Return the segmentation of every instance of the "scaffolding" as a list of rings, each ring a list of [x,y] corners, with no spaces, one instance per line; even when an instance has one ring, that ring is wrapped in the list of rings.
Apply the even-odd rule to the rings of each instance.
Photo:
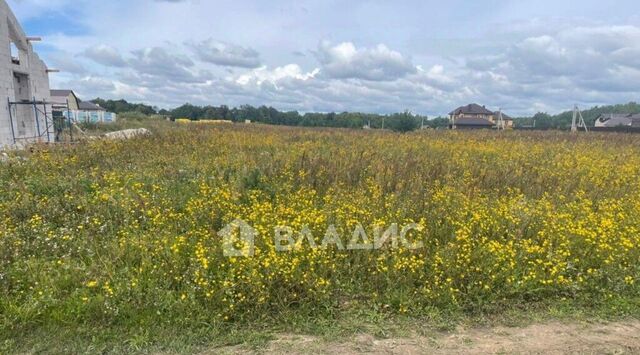
[[[68,100],[66,100],[64,104],[58,103],[52,103],[52,115],[54,120],[55,134],[55,142],[61,142],[65,127],[69,129],[69,134],[70,142],[74,142],[74,138],[73,134],[74,124]],[[59,115],[56,118],[56,113]]]
[[[7,99],[9,112],[9,116],[13,143],[16,144],[20,141],[33,141],[42,142],[44,137],[47,142],[51,142],[51,137],[50,133],[53,129],[53,121],[50,119],[46,101],[37,101],[34,96],[32,101],[25,100],[23,101],[11,101],[10,98]],[[32,106],[33,110],[33,116],[35,123],[35,135],[18,136],[16,133],[16,129],[15,125],[19,124],[18,117],[18,107],[22,106]]]
[[[70,139],[73,143],[73,124],[70,117],[70,111],[68,101],[64,104],[56,104],[48,102],[44,100],[39,101],[34,97],[32,101],[22,100],[24,101],[11,101],[10,98],[7,99],[13,144],[23,141],[45,142],[49,143],[61,141],[64,129],[68,127]],[[35,135],[31,135],[21,136],[16,133],[16,128],[18,113],[17,108],[31,105],[33,109],[33,117],[35,125]],[[62,113],[60,117],[56,117],[56,112]]]

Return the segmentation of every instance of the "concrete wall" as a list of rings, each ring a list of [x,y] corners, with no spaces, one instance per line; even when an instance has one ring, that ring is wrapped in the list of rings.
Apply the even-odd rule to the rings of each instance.
[[[13,101],[24,99],[50,102],[49,78],[46,65],[33,50],[31,43],[27,40],[24,32],[5,0],[0,0],[0,146],[13,144],[12,127],[9,114],[8,100]],[[51,126],[51,106],[46,108],[41,105],[37,106],[37,111],[47,111],[49,118],[49,123],[46,122],[43,112],[35,113],[36,109],[30,105],[13,106],[13,130],[20,143],[25,143],[39,141],[53,141],[55,132],[49,127],[49,135],[46,134],[47,126]],[[11,46],[12,41],[19,52],[19,65],[12,60]],[[36,123],[36,116],[40,117]]]

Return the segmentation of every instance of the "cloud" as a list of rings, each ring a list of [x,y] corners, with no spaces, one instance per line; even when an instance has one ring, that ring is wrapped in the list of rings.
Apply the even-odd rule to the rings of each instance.
[[[589,28],[569,28],[558,33],[526,38],[508,48],[503,55],[474,58],[468,62],[468,68],[476,72],[497,73],[520,85],[538,85],[542,88],[553,88],[555,83],[559,89],[566,82],[571,82],[575,87],[587,90],[596,88],[592,84],[613,79],[618,81],[623,78],[611,74],[621,71],[623,67],[640,69],[640,64],[635,56],[640,52],[640,27],[601,26]],[[598,90],[607,90],[602,85]]]
[[[118,50],[110,46],[102,44],[103,45],[94,46],[85,50],[84,55],[88,58],[99,64],[110,67],[125,67],[127,64]]]
[[[75,58],[71,53],[59,51],[49,57],[50,63],[50,67],[57,69],[66,74],[77,75],[84,75],[88,72],[84,65]]]
[[[53,67],[59,67],[63,72],[52,76],[53,83],[82,87],[84,97],[105,96],[140,101],[163,107],[172,107],[184,103],[242,105],[270,105],[284,110],[393,112],[407,109],[430,116],[444,114],[463,104],[478,102],[515,116],[534,113],[538,110],[558,111],[568,109],[575,103],[586,106],[638,100],[640,90],[635,85],[640,79],[640,29],[637,19],[637,1],[618,0],[615,7],[604,7],[596,0],[584,0],[579,8],[558,1],[522,2],[501,2],[499,6],[489,6],[488,1],[435,3],[413,0],[400,3],[372,4],[363,0],[348,1],[336,8],[334,1],[305,1],[294,6],[289,0],[231,2],[148,0],[129,2],[118,0],[100,2],[60,0],[9,1],[28,32],[34,35],[43,35],[44,41],[35,45],[42,58]],[[428,22],[422,15],[428,10],[433,12]],[[127,28],[126,36],[112,28]]]
[[[411,78],[418,83],[423,83],[437,89],[448,91],[455,91],[459,87],[460,83],[453,75],[453,73],[449,74],[445,71],[445,66],[438,64],[427,70],[423,69],[422,66],[418,66],[416,75]]]
[[[127,61],[128,65],[134,70],[132,83],[138,80],[149,85],[162,85],[167,82],[190,83],[198,83],[205,82],[208,74],[204,71],[199,71],[194,69],[195,63],[188,57],[171,53],[168,49],[161,47],[153,47],[134,51],[132,53],[134,57]]]
[[[510,115],[532,114],[537,110],[564,110],[577,102],[585,106],[609,102],[623,102],[639,91],[634,85],[640,78],[640,71],[634,58],[640,49],[634,33],[640,29],[601,26],[594,28],[568,28],[559,32],[525,37],[504,47],[502,51],[472,54],[444,65],[442,57],[430,66],[416,65],[407,57],[382,45],[371,48],[359,47],[349,41],[335,44],[323,41],[313,53],[318,63],[308,63],[314,59],[291,55],[292,63],[279,66],[262,65],[255,68],[236,66],[229,72],[226,66],[215,64],[221,70],[211,72],[187,55],[194,50],[192,46],[165,45],[134,50],[128,60],[117,55],[121,51],[103,46],[92,47],[85,52],[95,54],[117,54],[107,61],[127,65],[116,67],[114,88],[106,92],[142,100],[164,107],[190,102],[199,104],[258,105],[268,104],[285,110],[394,112],[409,109],[415,112],[441,114],[468,102],[480,102],[494,109],[502,108]],[[226,43],[215,54],[243,53]],[[204,40],[208,48],[219,43],[212,40]],[[240,62],[247,56],[236,55]]]
[[[260,62],[259,53],[253,49],[218,41],[214,41],[213,39],[208,39],[200,42],[188,44],[202,61],[222,66],[246,68],[256,68],[260,66]]]
[[[260,85],[266,82],[276,85],[281,81],[289,79],[304,81],[314,79],[320,70],[316,69],[308,73],[304,73],[300,66],[296,64],[290,64],[288,65],[270,70],[266,67],[262,67],[251,72],[243,75],[236,79],[236,83],[243,85],[255,84]]]
[[[366,48],[358,49],[352,42],[344,42],[334,46],[329,41],[322,41],[319,46],[316,52],[316,56],[322,66],[322,73],[328,77],[336,79],[360,79],[374,81],[386,81],[398,79],[412,73],[416,73],[416,68],[411,61],[398,52],[391,50],[386,46],[381,44],[373,48]]]
[[[99,92],[106,93],[110,93],[115,90],[116,86],[113,81],[108,79],[99,77],[88,76],[74,82],[74,87],[80,94],[85,93]]]
[[[52,80],[52,88],[69,89],[73,89],[80,99],[90,100],[98,96],[103,97],[110,97],[116,93],[116,83],[108,79],[100,77],[87,75],[87,76],[73,78],[72,80]]]

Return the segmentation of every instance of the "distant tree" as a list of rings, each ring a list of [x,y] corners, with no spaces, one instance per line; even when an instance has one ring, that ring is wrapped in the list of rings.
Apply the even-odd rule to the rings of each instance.
[[[125,100],[106,100],[99,98],[89,101],[98,105],[102,107],[108,111],[116,113],[135,112],[141,113],[145,115],[152,115],[157,113],[157,108],[147,105],[138,103],[138,104],[129,103]]]
[[[192,105],[187,103],[171,111],[171,116],[173,119],[186,118],[193,120],[198,120],[204,118],[204,109],[200,107]]]
[[[444,128],[449,126],[450,122],[449,118],[439,117],[433,119],[427,120],[425,124],[429,127],[432,128]]]
[[[418,128],[419,124],[416,117],[408,111],[406,111],[403,113],[391,115],[387,121],[387,127],[392,130],[400,132],[406,132],[414,130]]]
[[[554,120],[549,114],[540,112],[533,116],[532,120],[531,125],[536,127],[537,128],[557,128],[556,123],[554,123]]]
[[[573,110],[568,110],[566,111],[552,116],[546,113],[539,112],[532,117],[525,117],[516,119],[516,124],[519,126],[527,125],[528,126],[532,126],[534,121],[537,128],[549,129],[569,129],[571,126],[573,114]],[[632,102],[625,104],[602,106],[596,106],[592,108],[583,110],[582,114],[588,127],[593,126],[596,120],[601,114],[614,113],[622,114],[623,113],[640,113],[640,105],[635,102]]]

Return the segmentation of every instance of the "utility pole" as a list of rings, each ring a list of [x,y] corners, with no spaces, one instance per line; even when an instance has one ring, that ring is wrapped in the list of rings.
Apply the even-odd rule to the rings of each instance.
[[[498,130],[504,130],[506,129],[504,119],[501,108],[500,107],[498,114]]]
[[[383,116],[382,119],[382,130],[386,129],[385,128],[385,116]]]
[[[578,128],[580,127],[584,127],[586,133],[587,131],[588,133],[588,128],[580,111],[577,105],[574,106],[572,121],[571,132],[578,132]]]

